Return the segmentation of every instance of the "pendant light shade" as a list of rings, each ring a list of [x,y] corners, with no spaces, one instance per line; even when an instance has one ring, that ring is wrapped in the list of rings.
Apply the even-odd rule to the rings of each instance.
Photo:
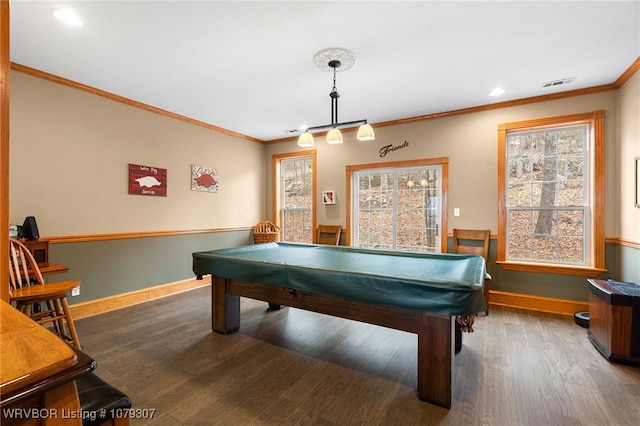
[[[329,144],[343,144],[343,138],[340,129],[359,125],[356,138],[361,141],[368,141],[375,140],[375,135],[372,126],[368,124],[366,119],[346,122],[339,122],[338,115],[338,101],[340,96],[337,90],[336,81],[336,73],[339,71],[345,71],[351,68],[355,61],[355,57],[353,53],[345,49],[337,48],[331,48],[318,52],[314,57],[314,62],[322,71],[329,71],[333,73],[333,87],[329,94],[331,101],[331,124],[309,127],[304,126],[304,133],[300,134],[297,145],[301,147],[312,147],[315,145],[312,133],[327,130],[326,141]]]
[[[336,128],[331,128],[327,134],[326,141],[329,144],[339,144],[343,143],[343,139],[340,130]]]
[[[315,145],[314,138],[312,134],[308,132],[304,132],[299,136],[297,145],[301,147],[312,147]]]
[[[374,131],[371,125],[368,124],[364,124],[359,127],[356,138],[361,141],[368,141],[375,140],[375,136]]]

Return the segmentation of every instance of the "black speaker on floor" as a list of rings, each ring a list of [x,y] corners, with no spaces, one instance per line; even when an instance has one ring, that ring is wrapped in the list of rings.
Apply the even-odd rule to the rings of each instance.
[[[39,233],[35,217],[31,216],[26,217],[22,227],[23,231],[24,238],[29,239],[39,239]]]
[[[589,328],[589,312],[576,312],[574,315],[574,319],[576,323],[577,324],[584,328]]]

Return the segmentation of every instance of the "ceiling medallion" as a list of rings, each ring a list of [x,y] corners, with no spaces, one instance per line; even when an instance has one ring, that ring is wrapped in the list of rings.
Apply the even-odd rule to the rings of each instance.
[[[338,117],[338,100],[340,96],[337,90],[336,81],[336,72],[350,69],[355,62],[355,55],[349,50],[338,48],[330,48],[316,53],[313,59],[317,67],[324,71],[331,71],[333,74],[333,85],[332,90],[329,95],[331,99],[331,123],[318,126],[299,128],[302,132],[298,139],[298,146],[305,147],[310,147],[315,146],[315,142],[312,133],[318,131],[327,130],[326,141],[329,144],[339,144],[343,143],[343,139],[342,134],[339,129],[341,128],[359,125],[356,138],[361,141],[366,141],[375,140],[375,135],[372,126],[368,124],[367,119],[345,122],[339,122]]]
[[[355,64],[355,57],[354,53],[346,49],[340,48],[329,48],[319,52],[314,56],[313,61],[317,67],[324,71],[332,72],[336,71],[339,72],[348,70]],[[334,61],[339,61],[339,67],[331,66],[330,63]]]

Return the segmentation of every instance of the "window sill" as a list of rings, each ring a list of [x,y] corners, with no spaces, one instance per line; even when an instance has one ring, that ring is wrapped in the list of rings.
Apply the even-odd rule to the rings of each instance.
[[[505,270],[510,270],[526,272],[533,272],[557,274],[589,277],[594,278],[608,271],[606,270],[608,269],[582,266],[572,266],[552,264],[538,263],[515,262],[511,261],[497,261],[496,263]]]

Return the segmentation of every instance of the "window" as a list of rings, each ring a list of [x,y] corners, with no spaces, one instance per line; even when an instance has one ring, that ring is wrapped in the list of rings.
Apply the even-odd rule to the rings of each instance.
[[[313,231],[315,227],[315,175],[316,159],[315,150],[289,154],[273,156],[276,198],[274,218],[280,227],[280,237],[281,241],[308,243],[313,243]]]
[[[604,263],[603,204],[603,166],[604,112],[591,113],[506,124],[499,126],[499,208],[498,261],[504,268],[521,270],[595,276],[603,272]]]
[[[359,247],[428,252],[441,252],[443,247],[442,228],[444,199],[443,175],[446,171],[447,164],[440,164],[441,159],[353,166],[347,168],[351,194],[348,198],[352,200],[351,225],[353,230],[350,243]]]

